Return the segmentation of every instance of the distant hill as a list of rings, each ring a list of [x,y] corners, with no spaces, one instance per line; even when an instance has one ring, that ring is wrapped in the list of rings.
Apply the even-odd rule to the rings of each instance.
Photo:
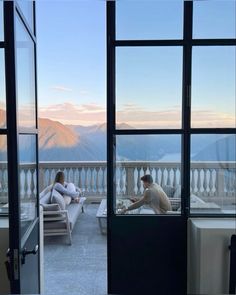
[[[212,143],[208,145],[194,156],[192,159],[196,161],[236,161],[236,135],[228,135],[223,138],[219,139],[213,143]]]
[[[39,161],[106,161],[106,123],[91,126],[71,125],[64,125],[59,122],[43,118],[39,118]],[[179,161],[181,153],[181,137],[178,135],[120,135],[116,137],[116,156],[117,160],[145,161],[145,160],[154,161]],[[193,135],[191,139],[191,152],[193,161],[235,161],[236,139],[234,135],[229,135],[222,137],[222,135]],[[21,156],[23,161],[27,161],[29,150],[29,143],[25,142],[21,147]],[[0,140],[0,159],[6,158],[6,142]],[[116,128],[125,129],[132,129],[128,124],[120,124]],[[0,109],[0,124],[3,123],[3,118],[5,115],[5,111]]]

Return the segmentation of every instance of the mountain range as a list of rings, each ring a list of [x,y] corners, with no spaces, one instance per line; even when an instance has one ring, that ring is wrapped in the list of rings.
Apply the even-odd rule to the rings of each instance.
[[[44,118],[39,118],[39,161],[106,161],[106,123],[91,126],[69,125],[65,125],[59,122]],[[116,138],[116,154],[117,160],[143,161],[147,160],[152,161],[180,161],[181,156],[181,139],[180,135],[118,135]],[[191,158],[195,161],[235,161],[236,139],[235,135],[206,135],[193,135],[191,139]],[[21,150],[21,155],[22,161],[27,161],[30,147],[24,144],[24,149]],[[6,143],[1,139],[0,144],[1,157],[3,160],[6,148]],[[0,109],[0,125],[3,125],[4,111]],[[121,124],[116,127],[119,129],[129,128],[128,124]]]

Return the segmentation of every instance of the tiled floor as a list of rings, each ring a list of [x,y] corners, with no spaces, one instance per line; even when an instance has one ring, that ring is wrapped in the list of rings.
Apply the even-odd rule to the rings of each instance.
[[[51,295],[55,294],[62,295],[68,294],[73,295],[102,295],[107,294],[107,263],[106,240],[106,235],[101,235],[96,217],[96,212],[98,208],[98,205],[90,204],[85,209],[85,213],[80,215],[73,231],[72,236],[72,246],[68,246],[66,243],[65,237],[49,237],[45,239],[44,265],[45,273],[45,295]]]

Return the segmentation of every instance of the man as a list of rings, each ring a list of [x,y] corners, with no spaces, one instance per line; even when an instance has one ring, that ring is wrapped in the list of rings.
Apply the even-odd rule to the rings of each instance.
[[[144,189],[145,189],[143,197],[140,199],[131,199],[134,203],[129,206],[128,208],[124,208],[121,212],[121,214],[126,213],[126,212],[131,210],[136,209],[144,205],[148,205],[153,209],[156,214],[163,214],[171,210],[171,204],[166,194],[163,190],[159,184],[153,183],[153,180],[152,176],[147,174],[141,177],[143,184]]]

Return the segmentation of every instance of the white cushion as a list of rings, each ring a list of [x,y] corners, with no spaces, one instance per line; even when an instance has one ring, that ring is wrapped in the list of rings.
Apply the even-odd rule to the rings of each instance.
[[[68,205],[70,204],[72,199],[71,196],[64,195],[63,197],[65,201],[65,204]]]
[[[54,189],[53,189],[51,197],[51,201],[52,205],[54,203],[58,204],[61,210],[65,210],[66,206],[66,205],[65,201],[63,197],[59,192]]]

